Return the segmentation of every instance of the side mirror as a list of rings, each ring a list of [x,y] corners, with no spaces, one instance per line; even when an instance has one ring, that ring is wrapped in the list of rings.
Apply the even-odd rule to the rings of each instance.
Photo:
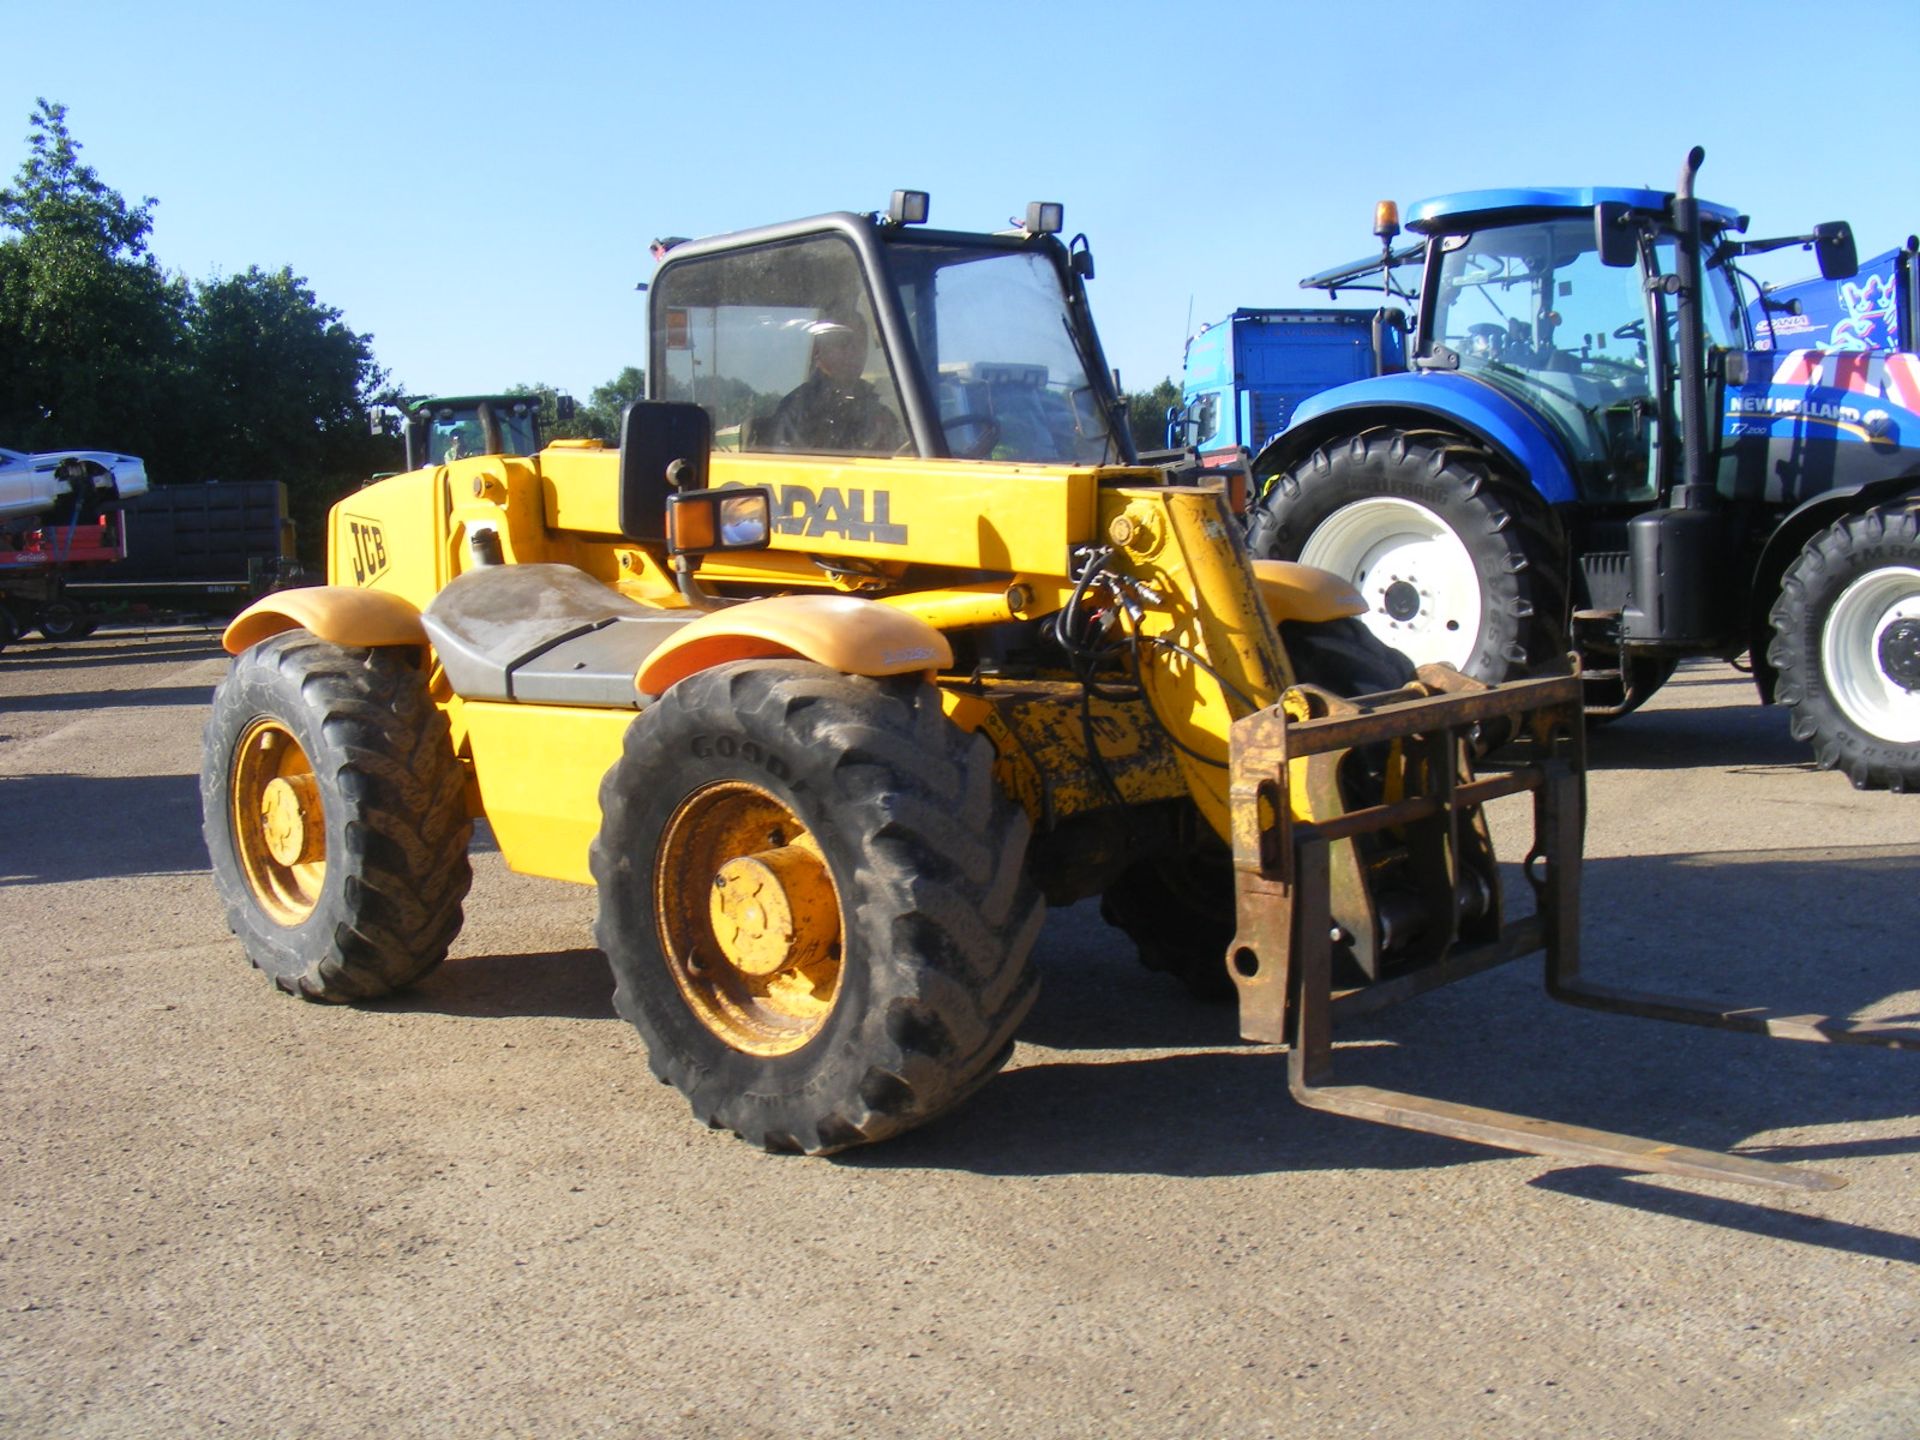
[[[619,473],[618,519],[622,535],[640,541],[663,542],[667,541],[666,511],[672,492],[706,490],[712,444],[711,416],[700,406],[685,402],[637,401],[627,407],[622,419]]]
[[[1822,278],[1831,281],[1845,280],[1854,277],[1858,272],[1857,250],[1850,223],[1843,221],[1817,225],[1813,231],[1814,246]]]
[[[1185,449],[1193,444],[1197,426],[1189,405],[1173,405],[1166,410],[1164,439],[1166,447],[1171,450]]]
[[[1599,202],[1594,208],[1595,243],[1602,265],[1614,268],[1629,268],[1638,264],[1638,240],[1635,230],[1628,221],[1629,207],[1621,201]]]
[[[564,422],[572,420],[576,413],[576,404],[574,398],[569,394],[561,393],[556,395],[554,400],[556,417],[557,421]]]
[[[1070,266],[1074,274],[1084,281],[1095,279],[1095,266],[1089,243],[1084,234],[1077,234],[1071,243],[1069,249]]]

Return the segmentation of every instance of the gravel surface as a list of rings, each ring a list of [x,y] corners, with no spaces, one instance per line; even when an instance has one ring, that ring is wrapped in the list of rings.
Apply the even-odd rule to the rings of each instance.
[[[510,874],[481,837],[467,924],[448,964],[403,997],[351,1009],[276,994],[227,935],[205,869],[195,777],[207,699],[226,663],[210,630],[113,630],[70,646],[18,645],[0,656],[0,907],[8,922],[0,985],[7,1126],[0,1186],[0,1432],[8,1435],[1335,1436],[1909,1437],[1920,1432],[1920,1057],[1725,1035],[1556,1007],[1527,963],[1485,975],[1342,1030],[1340,1077],[1817,1167],[1847,1178],[1847,1189],[1803,1196],[1570,1167],[1307,1112],[1286,1099],[1283,1052],[1235,1043],[1231,1018],[1140,969],[1091,904],[1052,914],[1038,949],[1043,991],[1009,1069],[952,1117],[886,1145],[824,1161],[765,1155],[694,1123],[678,1094],[653,1082],[591,942],[592,892]],[[1861,793],[1819,771],[1734,670],[1688,665],[1645,713],[1594,734],[1583,947],[1594,977],[1803,1011],[1920,1018],[1920,798]],[[1496,816],[1504,858],[1521,854],[1519,816]]]

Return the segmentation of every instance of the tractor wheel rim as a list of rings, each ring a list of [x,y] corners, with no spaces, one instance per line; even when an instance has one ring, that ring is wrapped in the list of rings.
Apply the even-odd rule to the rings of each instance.
[[[1907,745],[1920,740],[1920,692],[1908,682],[1909,658],[1893,653],[1920,621],[1920,569],[1899,566],[1877,569],[1849,584],[1834,602],[1820,633],[1821,668],[1837,705],[1853,723],[1882,741]]]
[[[1420,663],[1442,661],[1464,669],[1474,654],[1481,628],[1482,598],[1476,566],[1462,541],[1433,511],[1412,502],[1384,497],[1353,502],[1337,510],[1313,532],[1298,559],[1303,563],[1332,571],[1352,581],[1370,603],[1363,621],[1378,637]]]
[[[255,903],[273,922],[284,927],[298,926],[312,916],[326,879],[325,817],[312,764],[291,731],[278,721],[261,716],[245,729],[236,748],[230,790],[230,823],[240,867]]]
[[[756,785],[730,781],[704,786],[681,801],[665,827],[653,871],[654,910],[662,955],[693,1016],[731,1048],[754,1055],[779,1056],[800,1049],[823,1028],[841,991],[843,908],[831,872],[813,836],[783,802]]]

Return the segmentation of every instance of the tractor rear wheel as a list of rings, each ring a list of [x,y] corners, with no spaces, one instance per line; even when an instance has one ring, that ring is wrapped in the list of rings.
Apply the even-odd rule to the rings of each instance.
[[[600,901],[596,938],[614,970],[616,1007],[643,1035],[656,1077],[681,1089],[698,1119],[771,1150],[823,1154],[884,1138],[924,1122],[962,1100],[1000,1068],[1037,990],[1027,959],[1045,912],[1023,868],[1029,823],[993,781],[991,746],[947,720],[936,689],[919,681],[849,677],[803,661],[732,662],[682,680],[630,726],[623,754],[601,785],[602,828],[590,855]]]
[[[1920,789],[1920,509],[1882,508],[1848,516],[1813,537],[1787,570],[1770,618],[1774,634],[1767,656],[1777,672],[1776,698],[1789,709],[1794,737],[1811,743],[1819,766],[1843,770],[1857,788]]]
[[[201,787],[205,841],[229,924],[254,964],[285,991],[332,1003],[376,997],[417,980],[443,959],[462,922],[462,903],[472,879],[467,850],[472,826],[446,719],[431,700],[420,672],[397,650],[342,648],[291,629],[241,653],[217,690],[205,734]]]
[[[1501,474],[1491,453],[1466,439],[1435,431],[1404,432],[1378,427],[1323,445],[1272,479],[1249,518],[1248,544],[1257,557],[1296,560],[1334,571],[1355,583],[1372,606],[1364,622],[1380,639],[1418,663],[1443,661],[1492,685],[1559,667],[1567,650],[1568,592],[1559,527],[1548,507],[1524,485]]]

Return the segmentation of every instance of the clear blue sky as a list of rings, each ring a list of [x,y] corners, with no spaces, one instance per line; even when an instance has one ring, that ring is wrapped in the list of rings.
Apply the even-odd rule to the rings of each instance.
[[[1846,3],[1436,3],[1427,5],[1042,3],[852,5],[824,3],[286,4],[2,4],[6,59],[0,69],[0,176],[18,169],[36,96],[65,103],[85,160],[128,199],[158,198],[152,247],[164,266],[194,278],[287,264],[363,333],[397,383],[417,394],[545,381],[582,396],[629,364],[643,364],[647,241],[664,234],[702,235],[831,210],[880,208],[896,186],[930,190],[934,224],[957,229],[999,229],[1032,198],[1064,201],[1069,230],[1088,233],[1099,265],[1093,300],[1110,358],[1133,390],[1179,372],[1186,334],[1237,306],[1312,303],[1298,277],[1370,250],[1371,203],[1483,186],[1551,183],[1671,186],[1687,147],[1706,146],[1701,195],[1748,211],[1754,234],[1787,233],[1846,217],[1867,256],[1920,229],[1920,181],[1910,75],[1920,44],[1917,0]],[[1811,260],[1795,250],[1754,267],[1770,281],[1809,273]]]

